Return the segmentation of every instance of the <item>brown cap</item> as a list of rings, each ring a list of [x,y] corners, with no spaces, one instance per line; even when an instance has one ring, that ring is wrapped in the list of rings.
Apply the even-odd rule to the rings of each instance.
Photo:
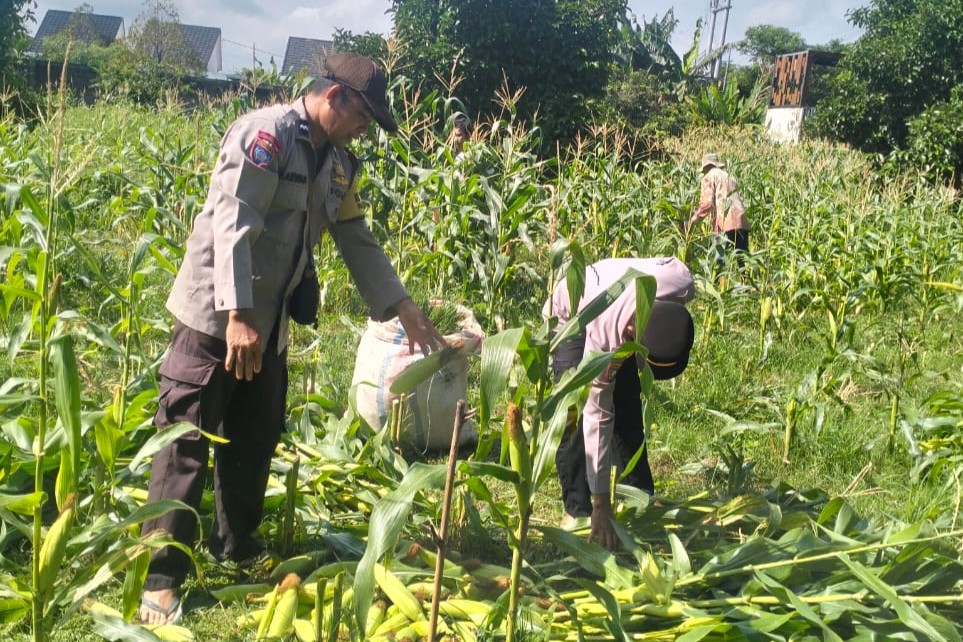
[[[351,53],[336,53],[326,57],[324,63],[325,77],[359,92],[379,125],[391,134],[398,130],[398,126],[389,109],[387,97],[387,80],[383,71],[371,58]]]

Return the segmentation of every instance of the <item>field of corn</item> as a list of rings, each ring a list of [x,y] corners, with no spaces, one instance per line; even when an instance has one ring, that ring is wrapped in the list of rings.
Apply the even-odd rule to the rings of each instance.
[[[446,640],[960,640],[963,629],[963,523],[963,205],[956,194],[904,176],[881,176],[856,153],[815,142],[777,147],[757,128],[695,131],[637,162],[620,132],[601,128],[552,159],[536,156],[538,129],[515,121],[509,96],[501,119],[480,126],[464,160],[455,165],[437,123],[451,118],[451,103],[437,96],[418,97],[399,87],[402,134],[362,141],[363,195],[372,207],[371,223],[416,299],[445,298],[472,308],[489,337],[473,361],[466,410],[480,433],[478,447],[459,453],[450,512],[442,495],[448,476],[446,454],[413,453],[363,425],[349,405],[349,384],[365,310],[329,240],[316,250],[323,291],[321,323],[293,329],[288,430],[275,458],[261,535],[277,556],[252,570],[217,564],[202,548],[195,555],[196,575],[185,588],[186,615],[179,625],[150,629],[132,624],[151,548],[165,544],[164,537],[141,538],[138,525],[170,504],[144,505],[150,456],[181,432],[177,427],[159,434],[151,426],[160,364],[173,322],[163,306],[194,215],[203,202],[221,131],[251,104],[242,97],[197,109],[100,104],[83,108],[53,96],[42,119],[0,121],[0,268],[0,328],[7,355],[0,366],[0,630],[7,640],[427,640],[432,626]],[[659,501],[617,486],[620,549],[612,554],[586,542],[587,529],[563,530],[552,457],[569,407],[609,357],[586,364],[573,376],[553,385],[548,364],[556,342],[539,311],[552,285],[571,266],[611,256],[679,256],[697,276],[696,346],[684,376],[645,387],[648,436]],[[728,267],[716,276],[706,226],[686,232],[683,223],[698,201],[698,160],[704,151],[720,152],[738,179],[752,219],[752,252],[743,271]],[[201,524],[209,523],[210,498],[204,499]]]

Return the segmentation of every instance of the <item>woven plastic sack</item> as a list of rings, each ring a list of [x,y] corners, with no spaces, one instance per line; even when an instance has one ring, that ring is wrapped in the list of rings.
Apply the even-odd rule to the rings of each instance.
[[[422,450],[445,451],[450,447],[457,401],[466,399],[467,385],[468,356],[480,350],[484,333],[470,310],[462,306],[457,306],[460,317],[458,332],[445,336],[446,343],[459,348],[433,376],[417,386],[400,400],[400,437],[403,442]],[[357,412],[376,431],[383,430],[391,415],[393,405],[401,396],[391,392],[390,387],[399,374],[413,362],[424,357],[417,347],[413,355],[409,353],[408,338],[398,319],[383,322],[369,321],[359,344],[352,384]],[[459,446],[477,441],[477,432],[467,419],[459,429]]]

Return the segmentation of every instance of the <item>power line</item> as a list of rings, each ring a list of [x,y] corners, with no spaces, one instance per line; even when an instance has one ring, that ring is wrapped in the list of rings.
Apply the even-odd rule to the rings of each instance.
[[[250,44],[238,42],[228,39],[222,37],[222,42],[223,42],[242,47],[246,49],[255,49],[260,52],[268,54],[275,57],[281,57],[281,54],[276,53],[265,49],[260,47],[256,47],[255,43],[250,43]]]

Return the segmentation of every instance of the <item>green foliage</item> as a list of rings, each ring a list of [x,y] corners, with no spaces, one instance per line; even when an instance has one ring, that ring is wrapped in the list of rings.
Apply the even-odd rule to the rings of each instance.
[[[931,105],[918,115],[908,121],[908,140],[905,150],[898,150],[889,156],[888,162],[897,166],[915,169],[928,179],[937,182],[953,182],[957,185],[963,184],[963,84],[953,89],[948,100]]]
[[[362,34],[355,34],[349,30],[337,28],[334,35],[334,47],[335,51],[357,53],[373,59],[382,61],[388,59],[388,43],[381,34],[367,31]]]
[[[930,106],[947,100],[952,89],[963,82],[963,0],[918,0],[911,2],[903,0],[875,0],[868,6],[853,10],[849,17],[852,23],[864,31],[840,63],[843,72],[838,76],[831,98],[822,103],[812,130],[817,134],[834,138],[869,152],[886,152],[906,146],[910,135],[910,121]]]
[[[489,113],[495,93],[525,88],[518,102],[518,117],[530,121],[537,112],[548,142],[571,139],[586,119],[587,101],[602,97],[607,80],[610,55],[617,37],[618,22],[626,12],[626,0],[396,0],[393,4],[396,36],[402,48],[402,70],[428,90],[440,87],[436,74],[444,79],[462,77],[459,94],[469,113]]]
[[[127,36],[127,41],[132,49],[145,64],[149,62],[182,75],[189,73],[203,73],[207,61],[200,60],[196,51],[191,47],[184,34],[176,7],[171,0],[145,0],[142,12],[135,18]]]
[[[769,91],[764,77],[760,76],[744,98],[736,82],[728,82],[720,89],[719,84],[713,83],[704,86],[697,92],[686,97],[686,103],[690,110],[692,122],[699,126],[716,125],[741,125],[762,124],[768,104]]]
[[[702,55],[700,49],[702,21],[697,22],[692,42],[683,55],[677,54],[671,45],[671,39],[678,22],[671,8],[660,20],[657,16],[640,26],[630,12],[621,22],[620,39],[615,49],[617,62],[634,70],[641,69],[656,75],[664,84],[666,93],[673,92],[682,101],[690,87],[702,83],[707,69],[725,53],[726,47],[721,47]]]
[[[607,88],[606,98],[595,105],[601,121],[623,123],[636,135],[647,141],[650,146],[657,145],[660,140],[681,134],[689,123],[689,115],[683,103],[678,100],[674,93],[667,93],[663,82],[654,73],[642,69],[636,70],[620,69],[614,70]]]
[[[22,53],[30,44],[26,36],[27,30],[26,23],[34,21],[35,0],[7,0],[0,5],[0,89],[5,90],[9,87],[22,90],[22,75],[16,70],[16,64]]]
[[[744,39],[734,44],[735,48],[742,53],[748,55],[751,61],[758,65],[771,66],[776,56],[805,50],[809,47],[801,35],[784,27],[779,27],[771,25],[757,25],[746,28]]]

